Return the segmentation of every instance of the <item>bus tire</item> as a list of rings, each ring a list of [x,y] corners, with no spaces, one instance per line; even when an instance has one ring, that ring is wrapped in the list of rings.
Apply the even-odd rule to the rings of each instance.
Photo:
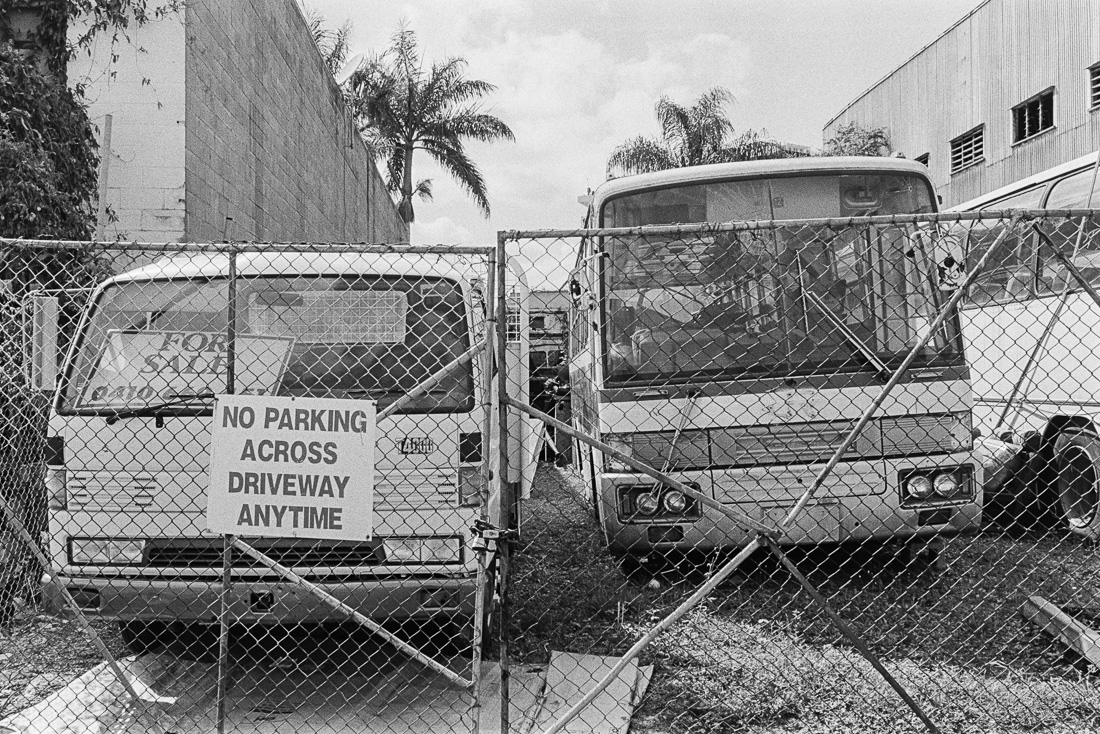
[[[1054,464],[1057,472],[1055,486],[1062,516],[1072,533],[1090,539],[1100,539],[1100,438],[1092,433],[1081,431],[1065,431],[1057,436],[1054,446]]]

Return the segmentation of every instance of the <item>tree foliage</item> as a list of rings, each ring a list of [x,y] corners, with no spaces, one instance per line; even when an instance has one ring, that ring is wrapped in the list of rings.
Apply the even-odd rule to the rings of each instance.
[[[315,10],[310,9],[305,16],[310,32],[327,67],[335,75],[347,60],[349,48],[349,38],[352,27],[351,22],[347,21],[338,28],[334,30],[327,27],[324,17]]]
[[[490,207],[483,175],[464,149],[464,140],[487,142],[515,139],[511,129],[500,119],[483,111],[480,100],[496,89],[491,83],[467,78],[465,74],[467,62],[461,57],[448,58],[425,69],[416,34],[402,26],[393,36],[389,48],[368,58],[348,81],[353,108],[365,141],[378,158],[385,161],[387,183],[390,190],[399,193],[399,212],[406,223],[414,220],[413,198],[431,199],[431,179],[413,182],[413,151],[422,150],[453,177],[463,190],[472,197],[484,216],[489,217]]]
[[[121,39],[128,39],[127,32],[132,25],[142,25],[152,19],[160,18],[182,9],[184,0],[167,0],[151,6],[148,0],[42,0],[39,9],[39,22],[29,39],[39,51],[51,72],[63,79],[67,63],[81,49],[90,50],[93,41],[103,33],[109,33],[112,44]],[[79,31],[69,35],[69,25],[79,20]],[[7,23],[6,14],[0,12],[0,23]]]
[[[98,158],[96,154],[97,144],[85,111],[69,89],[28,62],[9,45],[0,46],[0,235],[6,237],[80,239],[89,238],[94,230],[94,213],[91,207],[96,191]]]
[[[892,153],[892,147],[887,128],[879,127],[865,128],[856,123],[848,123],[837,128],[833,136],[825,141],[823,155],[828,156],[886,156]]]
[[[798,155],[767,136],[766,131],[747,130],[735,138],[733,125],[726,112],[726,106],[734,100],[729,91],[721,87],[713,87],[705,92],[689,107],[684,107],[664,95],[656,102],[655,111],[661,132],[659,140],[640,136],[627,141],[613,150],[607,161],[607,178],[668,169],[713,163],[788,157]]]

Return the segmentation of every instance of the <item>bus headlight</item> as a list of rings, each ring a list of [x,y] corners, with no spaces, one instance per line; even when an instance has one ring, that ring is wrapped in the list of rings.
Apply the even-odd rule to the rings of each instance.
[[[636,501],[636,509],[638,513],[647,516],[652,516],[658,512],[660,505],[660,501],[657,495],[652,493],[645,493],[637,496]]]
[[[911,498],[918,499],[925,499],[932,495],[934,488],[932,480],[928,477],[924,475],[917,475],[908,479],[906,483],[906,489],[907,493]]]
[[[145,546],[145,539],[99,539],[75,538],[70,540],[69,547],[70,560],[72,564],[87,565],[107,565],[111,566],[126,565],[137,565],[142,564]]]
[[[683,514],[687,507],[687,498],[681,491],[672,489],[663,494],[662,503],[666,511],[675,515]]]
[[[959,483],[954,473],[949,472],[937,474],[934,478],[933,483],[934,490],[937,495],[944,497],[949,497],[955,495],[958,491],[959,487]]]

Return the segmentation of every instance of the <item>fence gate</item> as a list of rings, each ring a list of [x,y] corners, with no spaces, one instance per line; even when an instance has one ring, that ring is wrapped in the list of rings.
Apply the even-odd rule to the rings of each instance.
[[[511,699],[529,697],[530,678],[545,668],[540,703],[518,731],[778,731],[971,731],[1090,730],[1100,723],[1100,705],[1091,676],[1100,660],[1090,649],[1100,617],[1094,539],[1100,527],[1100,438],[1093,419],[1100,392],[1094,378],[1100,322],[1095,211],[923,215],[697,226],[509,232],[501,240],[532,275],[531,290],[563,288],[571,297],[566,422],[508,399],[512,407],[574,438],[571,468],[542,467],[531,499],[521,503],[522,524],[506,600]]]
[[[476,731],[482,692],[498,668],[482,664],[484,625],[494,612],[501,491],[484,461],[497,447],[493,376],[485,359],[495,351],[495,317],[485,315],[498,281],[493,248],[274,244],[166,245],[4,241],[3,439],[0,490],[0,626],[7,635],[0,659],[0,730],[33,731]]]

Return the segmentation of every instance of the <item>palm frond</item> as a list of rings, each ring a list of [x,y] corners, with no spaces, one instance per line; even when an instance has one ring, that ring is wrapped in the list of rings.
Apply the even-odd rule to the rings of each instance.
[[[485,182],[479,169],[461,148],[453,147],[439,141],[432,140],[423,142],[423,148],[442,168],[448,172],[465,192],[472,197],[484,216],[488,218],[490,214],[490,207]]]
[[[609,179],[621,176],[669,169],[678,166],[668,148],[660,142],[649,138],[639,136],[622,144],[613,150],[607,161],[607,175]]]

